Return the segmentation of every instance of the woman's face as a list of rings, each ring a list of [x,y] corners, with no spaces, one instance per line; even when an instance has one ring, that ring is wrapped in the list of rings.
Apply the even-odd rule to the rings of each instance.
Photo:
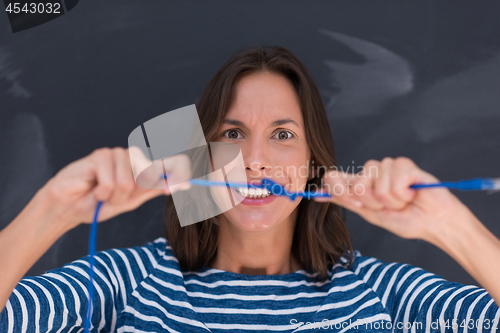
[[[226,116],[217,141],[235,143],[240,147],[245,165],[245,169],[248,182],[259,184],[262,178],[269,178],[285,187],[289,191],[299,191],[305,189],[310,165],[310,150],[306,141],[303,120],[298,97],[291,83],[282,75],[266,72],[248,74],[241,78],[237,83],[233,102]],[[294,211],[300,202],[300,197],[292,201],[288,198],[283,196],[271,196],[263,199],[253,199],[247,198],[233,208],[224,213],[222,219],[227,219],[231,224],[239,229],[250,231],[261,231],[270,229],[287,222],[294,223],[296,215]]]

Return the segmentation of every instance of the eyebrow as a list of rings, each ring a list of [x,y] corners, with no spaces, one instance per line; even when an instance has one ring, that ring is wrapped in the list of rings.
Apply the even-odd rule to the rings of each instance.
[[[277,120],[271,123],[271,126],[280,126],[285,124],[292,123],[299,127],[300,127],[295,121],[289,118],[285,118],[287,119],[283,119]],[[246,127],[244,123],[238,120],[230,119],[224,119],[223,122],[225,124],[233,125],[235,126]]]

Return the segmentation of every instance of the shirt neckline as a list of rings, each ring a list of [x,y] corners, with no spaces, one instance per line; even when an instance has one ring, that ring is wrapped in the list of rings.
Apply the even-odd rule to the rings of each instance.
[[[233,280],[298,280],[302,280],[305,278],[314,279],[319,275],[316,273],[309,273],[302,269],[292,272],[284,274],[266,275],[262,275],[244,274],[232,272],[206,266],[199,271],[195,272],[185,272],[185,274],[190,274],[197,275],[202,277],[212,275],[219,277],[227,277]]]

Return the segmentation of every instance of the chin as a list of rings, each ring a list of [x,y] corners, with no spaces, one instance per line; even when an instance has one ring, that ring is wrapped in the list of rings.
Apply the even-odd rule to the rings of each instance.
[[[257,220],[245,219],[243,221],[233,222],[232,223],[237,226],[237,227],[246,231],[263,231],[271,229],[273,226],[277,224],[278,223],[266,221]]]
[[[266,214],[263,212],[234,212],[234,209],[223,214],[230,224],[237,228],[241,230],[248,231],[263,231],[271,229],[279,223],[279,219],[278,219],[272,214]]]

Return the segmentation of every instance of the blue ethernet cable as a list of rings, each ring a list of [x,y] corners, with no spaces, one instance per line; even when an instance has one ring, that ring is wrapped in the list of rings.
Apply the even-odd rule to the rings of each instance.
[[[93,283],[94,273],[95,256],[96,244],[96,240],[98,220],[98,215],[103,202],[99,201],[96,207],[93,221],[91,227],[89,239],[89,273],[88,294],[89,296],[87,306],[87,311],[84,326],[84,333],[88,333],[89,331],[91,319],[92,309],[92,303],[94,287]]]
[[[327,193],[305,191],[297,192],[290,192],[286,190],[283,186],[267,178],[263,178],[260,184],[252,184],[233,182],[212,181],[200,179],[192,179],[188,181],[194,185],[207,187],[214,186],[224,186],[233,188],[242,187],[261,188],[266,189],[274,195],[279,196],[285,196],[294,201],[296,197],[303,197],[306,199],[311,199],[315,197],[331,197],[331,195]],[[162,178],[166,179],[168,177],[163,174]]]
[[[191,179],[189,182],[194,185],[201,186],[215,186],[238,187],[265,188],[274,195],[289,197],[293,201],[296,197],[301,196],[307,199],[311,199],[314,197],[332,197],[327,193],[311,192],[307,191],[301,192],[287,192],[285,188],[279,184],[269,179],[263,178],[260,184],[252,184],[232,182],[227,182],[213,181],[198,179]],[[464,191],[479,190],[484,190],[495,191],[500,190],[500,178],[476,178],[476,179],[456,181],[457,182],[442,182],[426,184],[413,184],[409,188],[418,189],[422,189],[442,187]],[[97,220],[98,214],[103,202],[99,200],[95,212],[94,219],[91,225],[91,229],[89,241],[89,278],[88,291],[89,295],[86,318],[84,328],[84,333],[88,333],[90,328],[93,288],[94,264],[95,260],[94,257],[96,245],[97,225]],[[162,178],[166,179],[167,175],[162,175]]]
[[[438,187],[445,187],[451,189],[457,189],[462,191],[481,190],[493,191],[500,190],[500,178],[475,178],[477,179],[466,180],[462,180],[454,182],[442,182],[427,184],[414,184],[409,187],[415,189],[420,189]]]

